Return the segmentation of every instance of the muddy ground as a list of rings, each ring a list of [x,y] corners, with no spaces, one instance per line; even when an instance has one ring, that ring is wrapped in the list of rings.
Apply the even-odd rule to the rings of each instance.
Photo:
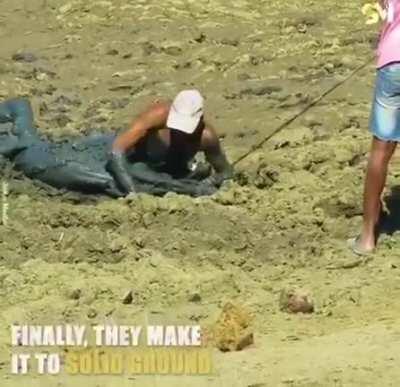
[[[363,176],[369,144],[368,117],[374,78],[373,62],[350,81],[237,165],[237,178],[214,197],[195,199],[174,195],[159,199],[145,196],[120,200],[90,198],[49,190],[12,172],[5,176],[10,185],[10,227],[0,226],[0,304],[1,308],[0,341],[0,386],[236,386],[240,387],[289,386],[397,386],[400,379],[400,321],[399,204],[398,189],[400,169],[395,157],[386,196],[387,212],[384,235],[378,252],[370,259],[358,259],[347,250],[345,240],[357,233],[361,222],[361,200]],[[236,160],[322,92],[344,78],[373,55],[377,28],[365,25],[360,2],[293,0],[228,1],[132,0],[97,1],[1,0],[0,27],[0,97],[28,96],[34,105],[37,123],[43,134],[55,140],[84,133],[122,130],[146,104],[160,97],[172,98],[180,89],[195,86],[206,96],[207,117],[216,126],[231,161]],[[10,377],[9,373],[9,324],[17,322],[42,323],[73,322],[83,323],[155,321],[212,324],[226,301],[245,305],[254,315],[255,345],[243,351],[224,354],[215,350],[216,374],[209,377],[85,378]],[[288,286],[298,286],[311,292],[315,300],[315,313],[307,316],[286,314],[279,310],[279,291]],[[124,306],[121,299],[128,290],[133,290],[133,304]]]

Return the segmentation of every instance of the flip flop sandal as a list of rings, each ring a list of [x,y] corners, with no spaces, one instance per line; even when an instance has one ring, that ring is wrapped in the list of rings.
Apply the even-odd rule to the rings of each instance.
[[[359,237],[356,237],[348,239],[348,245],[349,247],[356,255],[361,256],[367,256],[373,254],[374,250],[367,250],[363,248],[359,245]]]

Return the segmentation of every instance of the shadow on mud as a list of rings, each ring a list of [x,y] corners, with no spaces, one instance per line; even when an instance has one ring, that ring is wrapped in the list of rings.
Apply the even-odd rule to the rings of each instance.
[[[391,193],[384,197],[385,206],[387,210],[381,214],[381,218],[379,230],[380,234],[386,234],[391,235],[400,230],[400,185],[391,188]]]

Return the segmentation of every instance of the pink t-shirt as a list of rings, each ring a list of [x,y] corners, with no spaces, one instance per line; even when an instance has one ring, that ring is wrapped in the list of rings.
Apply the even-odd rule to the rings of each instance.
[[[388,4],[387,9],[388,15],[387,20],[382,32],[378,48],[378,60],[377,67],[380,68],[392,62],[400,62],[400,0],[388,0]]]

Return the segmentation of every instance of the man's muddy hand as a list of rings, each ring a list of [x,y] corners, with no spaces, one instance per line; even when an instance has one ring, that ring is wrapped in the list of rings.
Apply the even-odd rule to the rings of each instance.
[[[126,161],[125,156],[122,152],[116,151],[112,151],[109,161],[107,165],[107,169],[111,172],[115,179],[117,183],[126,194],[131,194],[136,192],[134,183],[126,168]]]

